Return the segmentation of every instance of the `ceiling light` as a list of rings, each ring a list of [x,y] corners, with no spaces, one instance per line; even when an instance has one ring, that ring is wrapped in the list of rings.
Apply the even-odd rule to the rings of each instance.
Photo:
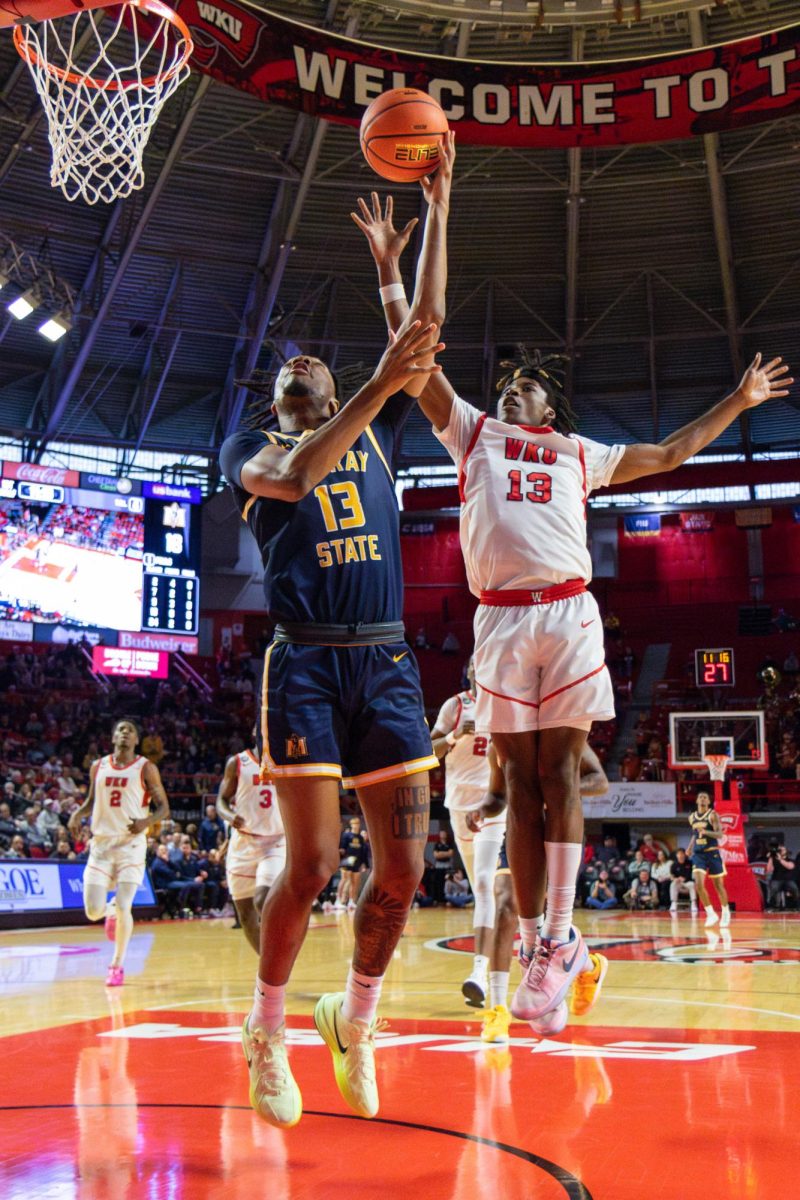
[[[22,320],[25,318],[38,307],[40,302],[34,290],[31,288],[6,307],[8,312],[18,320]]]
[[[64,314],[59,314],[54,317],[47,319],[39,328],[39,333],[52,342],[56,342],[63,336],[71,330],[72,324],[69,318]]]

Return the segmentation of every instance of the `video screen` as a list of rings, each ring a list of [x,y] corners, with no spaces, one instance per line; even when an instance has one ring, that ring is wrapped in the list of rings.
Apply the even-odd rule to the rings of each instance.
[[[144,513],[141,498],[128,498],[125,510],[70,503],[65,499],[59,503],[36,502],[18,498],[0,498],[0,614],[4,619],[104,627],[119,630],[140,630],[141,624]],[[115,502],[98,495],[97,503],[111,505]]]

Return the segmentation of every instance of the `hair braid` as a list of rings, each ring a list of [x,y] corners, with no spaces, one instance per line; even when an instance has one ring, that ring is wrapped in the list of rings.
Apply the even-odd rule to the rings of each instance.
[[[561,432],[566,434],[576,432],[578,428],[578,419],[564,390],[565,364],[569,361],[568,357],[557,353],[543,354],[539,349],[530,349],[520,342],[517,346],[517,354],[515,358],[501,360],[499,365],[506,371],[496,384],[496,391],[501,392],[513,381],[520,377],[532,378],[538,381],[547,393],[552,406],[555,411],[554,426]]]

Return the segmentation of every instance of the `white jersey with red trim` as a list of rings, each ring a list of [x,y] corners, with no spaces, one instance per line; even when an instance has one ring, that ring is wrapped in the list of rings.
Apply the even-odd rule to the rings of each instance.
[[[626,448],[622,445],[606,446],[577,435],[564,435],[548,427],[514,426],[485,415],[457,396],[453,400],[449,423],[444,430],[434,431],[459,468],[461,540],[470,589],[478,597],[482,590],[535,589],[576,579],[591,580],[591,564],[586,535],[586,502],[590,492],[608,483]]]
[[[237,754],[237,789],[230,806],[244,819],[244,832],[255,836],[283,836],[284,830],[274,785],[261,782],[259,762],[249,749]]]
[[[148,760],[142,756],[137,756],[129,765],[116,764],[109,754],[99,760],[94,782],[94,799],[91,818],[91,827],[94,837],[121,837],[130,833],[128,827],[131,820],[137,820],[149,814],[150,797],[144,784],[143,773]],[[144,833],[134,836],[145,837]]]
[[[449,809],[476,808],[475,793],[463,789],[481,789],[478,804],[482,802],[489,785],[490,773],[488,757],[489,737],[486,733],[474,733],[475,712],[476,700],[470,692],[463,692],[445,701],[436,720],[435,728],[445,734],[460,731],[465,723],[473,723],[473,732],[463,734],[448,752],[444,760],[446,789],[445,803]]]

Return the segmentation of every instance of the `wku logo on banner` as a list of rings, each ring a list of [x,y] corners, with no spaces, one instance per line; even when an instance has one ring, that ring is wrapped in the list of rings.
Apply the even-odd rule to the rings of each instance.
[[[240,63],[245,64],[252,54],[263,22],[243,8],[220,0],[213,4],[205,0],[184,0],[179,7],[181,16],[191,26],[195,39],[193,62],[206,68],[216,61],[221,45]],[[213,30],[213,34],[204,37],[203,30]]]
[[[4,464],[3,474],[8,478],[48,484],[61,485],[71,487],[78,487],[80,480],[79,473],[73,470],[45,467],[34,464],[8,462]]]

